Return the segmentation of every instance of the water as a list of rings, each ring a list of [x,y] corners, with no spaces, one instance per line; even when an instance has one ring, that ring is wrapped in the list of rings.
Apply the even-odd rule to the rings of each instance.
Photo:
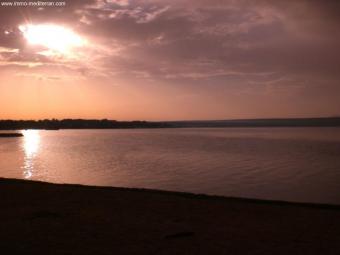
[[[209,128],[203,129],[113,130],[95,130],[23,131],[24,138],[0,138],[0,176],[5,177],[38,180],[60,183],[74,183],[111,186],[148,188],[241,197],[307,202],[340,204],[340,128]]]

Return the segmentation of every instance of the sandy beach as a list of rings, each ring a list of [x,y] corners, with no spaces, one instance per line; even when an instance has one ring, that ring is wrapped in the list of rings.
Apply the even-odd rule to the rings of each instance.
[[[148,190],[102,187],[92,187],[76,185],[63,185],[8,179],[0,179],[1,222],[0,227],[0,254],[340,254],[340,206],[291,203],[220,197]]]

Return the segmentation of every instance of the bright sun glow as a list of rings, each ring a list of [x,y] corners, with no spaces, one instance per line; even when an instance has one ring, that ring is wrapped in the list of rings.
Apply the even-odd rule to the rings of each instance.
[[[70,29],[65,27],[56,25],[48,24],[41,24],[37,25],[30,24],[26,25],[22,25],[18,27],[23,34],[28,43],[32,45],[37,45],[45,47],[49,50],[61,54],[69,54],[73,48],[80,47],[85,44],[85,40],[78,35]]]

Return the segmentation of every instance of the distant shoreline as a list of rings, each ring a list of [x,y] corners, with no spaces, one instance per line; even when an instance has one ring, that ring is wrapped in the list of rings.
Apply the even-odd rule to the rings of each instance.
[[[24,135],[20,133],[0,133],[0,138],[10,138],[21,137]]]
[[[1,244],[2,251],[8,251],[12,253],[39,254],[109,254],[113,252],[117,254],[205,254],[332,254],[340,249],[340,205],[322,205],[221,197],[174,192],[125,188],[84,186],[80,185],[52,184],[39,182],[0,178],[1,209],[0,214],[4,231],[0,231]]]
[[[275,119],[254,119],[232,120],[198,121],[167,121],[159,122],[137,121],[123,121],[109,120],[105,119],[101,120],[73,119],[68,119],[58,120],[54,119],[50,120],[0,120],[0,130],[11,130],[34,129],[59,130],[60,129],[134,129],[157,128],[191,128],[224,127],[232,127],[236,128],[241,127],[340,127],[340,117],[330,117],[328,118],[297,118]]]

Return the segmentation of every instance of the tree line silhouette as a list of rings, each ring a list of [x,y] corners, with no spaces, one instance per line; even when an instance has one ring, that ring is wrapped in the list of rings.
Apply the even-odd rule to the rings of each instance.
[[[0,120],[0,129],[3,130],[29,129],[47,129],[51,130],[62,129],[106,129],[129,128],[160,128],[169,127],[169,124],[161,122],[134,121],[120,121],[103,119],[101,120],[69,119],[57,120],[59,119],[45,119],[43,120]]]
[[[49,130],[66,129],[110,129],[143,128],[177,128],[222,127],[307,127],[340,126],[340,117],[328,117],[324,118],[293,118],[271,119],[250,119],[228,120],[190,121],[173,121],[159,122],[137,121],[121,121],[104,119],[100,120],[92,119],[94,120],[82,119],[66,119],[60,120],[56,119],[34,120],[0,120],[0,130],[36,129],[45,129]]]

